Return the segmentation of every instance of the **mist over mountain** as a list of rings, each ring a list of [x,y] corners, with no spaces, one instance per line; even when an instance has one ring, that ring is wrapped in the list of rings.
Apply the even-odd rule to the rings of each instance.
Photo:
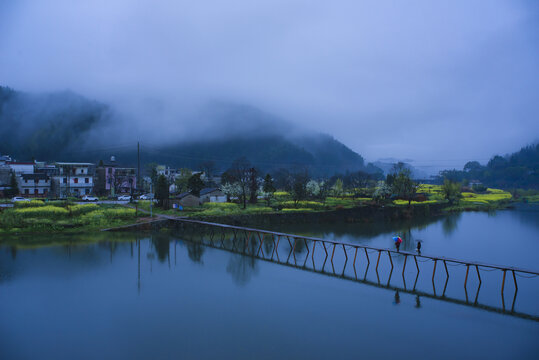
[[[156,122],[154,133],[140,135],[142,163],[156,162],[174,167],[198,167],[201,163],[211,161],[217,170],[225,170],[236,159],[243,156],[265,172],[281,168],[307,168],[314,176],[323,176],[348,171],[367,169],[362,157],[329,135],[316,133],[299,128],[284,120],[249,106],[218,102],[212,102],[202,109],[181,132],[172,128],[162,128]],[[106,161],[114,154],[120,163],[126,166],[135,166],[137,161],[136,137],[125,139],[132,133],[129,128],[129,120],[117,114],[107,105],[90,100],[71,92],[44,94],[28,94],[0,86],[0,152],[20,160],[71,161]]]

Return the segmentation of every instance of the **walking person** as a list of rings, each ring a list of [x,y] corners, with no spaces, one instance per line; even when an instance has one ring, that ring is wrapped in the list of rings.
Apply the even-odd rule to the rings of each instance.
[[[421,240],[418,240],[417,242],[417,246],[416,251],[419,253],[417,254],[421,254],[421,249],[422,245]]]
[[[395,241],[395,245],[398,253],[400,250],[400,246],[402,242],[402,240],[400,236],[395,236],[397,237],[393,237],[393,240]]]

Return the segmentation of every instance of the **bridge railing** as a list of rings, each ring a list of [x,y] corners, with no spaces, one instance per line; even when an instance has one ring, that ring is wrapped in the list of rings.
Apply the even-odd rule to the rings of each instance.
[[[230,225],[183,218],[173,220],[189,224],[201,226],[208,228],[213,238],[216,230],[230,230],[236,238],[239,231],[245,234],[247,245],[251,238],[258,238],[259,252],[266,237],[270,237],[277,250],[281,239],[287,239],[293,254],[298,241],[302,241],[314,262],[314,255],[318,245],[320,245],[325,254],[325,260],[329,257],[332,264],[336,249],[343,252],[348,263],[348,250],[353,248],[353,263],[354,269],[359,252],[364,253],[369,266],[371,261],[369,252],[377,252],[375,271],[378,272],[378,268],[382,254],[388,257],[392,273],[394,267],[393,256],[404,256],[404,263],[402,271],[404,277],[408,258],[413,258],[418,275],[420,271],[418,259],[425,259],[434,261],[432,276],[433,283],[437,268],[438,261],[443,264],[448,280],[450,275],[447,264],[458,264],[466,266],[466,274],[464,280],[464,288],[466,289],[468,281],[470,267],[474,267],[480,285],[482,281],[479,269],[494,270],[502,271],[501,288],[503,305],[505,309],[504,294],[507,272],[511,272],[515,288],[515,297],[518,290],[517,275],[525,277],[532,277],[539,276],[539,271],[510,266],[497,265],[476,261],[462,260],[448,257],[428,255],[417,252],[401,251],[385,248],[381,248],[358,244],[297,235],[266,230]],[[309,248],[309,241],[313,245]]]

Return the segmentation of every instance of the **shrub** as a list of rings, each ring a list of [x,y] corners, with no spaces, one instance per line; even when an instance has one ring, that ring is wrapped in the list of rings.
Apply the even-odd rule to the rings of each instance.
[[[325,207],[322,203],[314,201],[298,201],[297,204],[293,201],[285,201],[280,203],[284,208],[289,208],[296,207],[313,209],[320,210],[325,208]]]
[[[21,208],[36,207],[43,206],[46,204],[41,200],[33,200],[29,201],[26,201],[16,202],[15,205],[16,208]]]
[[[13,210],[18,214],[27,217],[41,217],[54,218],[63,217],[69,215],[69,211],[67,209],[49,205],[44,206],[36,207],[21,208]]]
[[[98,209],[98,205],[96,204],[85,204],[83,205],[77,205],[69,206],[68,209],[74,217],[75,216],[76,216],[90,212]]]
[[[287,213],[304,212],[314,212],[314,210],[309,208],[284,208],[283,207],[282,212]]]
[[[113,209],[108,209],[104,210],[104,213],[107,218],[120,219],[127,219],[135,217],[136,213],[136,209],[126,208],[111,208]]]
[[[215,208],[222,209],[237,209],[239,208],[238,204],[232,203],[214,203],[208,202],[203,204],[203,208],[212,209],[217,209]]]

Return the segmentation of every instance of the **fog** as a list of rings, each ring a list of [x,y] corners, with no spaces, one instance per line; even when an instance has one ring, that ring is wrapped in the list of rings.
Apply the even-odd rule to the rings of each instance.
[[[539,138],[539,8],[536,1],[413,0],[409,1],[246,1],[100,0],[82,1],[62,0],[0,1],[0,84],[24,91],[41,92],[69,90],[111,105],[115,109],[116,119],[128,137],[152,136],[165,139],[204,136],[202,128],[216,125],[206,111],[211,104],[228,103],[252,106],[304,129],[329,133],[369,160],[391,157],[414,159],[413,165],[460,167],[469,159],[486,161],[493,155],[511,152]]]

